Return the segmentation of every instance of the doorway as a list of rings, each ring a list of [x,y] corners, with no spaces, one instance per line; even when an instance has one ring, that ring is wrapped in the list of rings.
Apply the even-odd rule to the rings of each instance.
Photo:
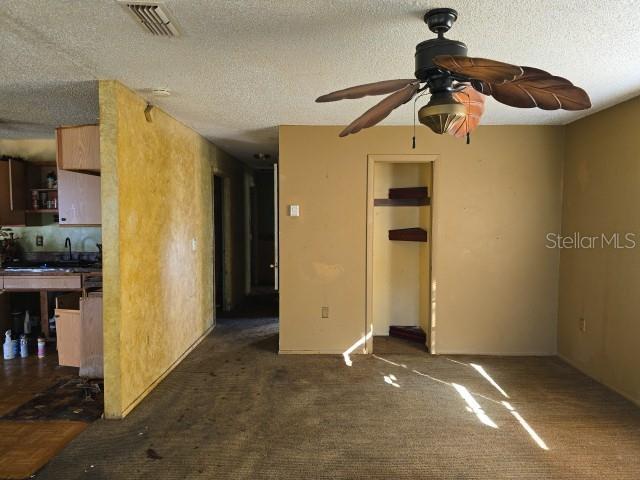
[[[433,282],[431,265],[433,230],[433,186],[434,160],[438,157],[431,155],[370,155],[368,165],[367,242],[367,313],[365,323],[367,335],[367,351],[382,353],[415,353],[431,351],[435,310],[432,301],[432,286]]]
[[[214,248],[214,299],[216,312],[226,311],[230,309],[230,301],[228,276],[229,268],[228,264],[229,260],[228,250],[229,244],[229,231],[228,226],[229,220],[227,186],[227,179],[220,175],[214,174],[212,183],[213,189],[212,196],[213,204]]]
[[[276,264],[275,258],[276,246],[276,212],[274,198],[276,194],[276,188],[274,180],[274,168],[257,170],[254,173],[254,184],[250,189],[251,210],[250,214],[251,242],[251,263],[252,267],[251,288],[253,293],[271,293],[276,290],[274,269]]]

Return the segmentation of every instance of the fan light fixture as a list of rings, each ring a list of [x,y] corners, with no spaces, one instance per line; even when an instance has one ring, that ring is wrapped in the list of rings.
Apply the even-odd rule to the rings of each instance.
[[[461,121],[465,120],[467,113],[465,106],[454,99],[450,92],[438,92],[432,96],[429,102],[418,111],[418,118],[421,123],[430,128],[435,134],[443,134],[447,133]]]
[[[368,96],[389,95],[352,122],[339,133],[339,137],[345,137],[380,123],[395,109],[426,93],[432,94],[431,101],[418,112],[419,121],[437,134],[448,134],[459,138],[466,137],[469,144],[470,133],[479,125],[484,109],[485,96],[492,96],[497,102],[517,108],[539,108],[545,110],[565,109],[571,112],[591,108],[591,102],[587,93],[566,79],[536,68],[514,65],[489,59],[467,56],[467,46],[462,42],[444,37],[459,16],[455,10],[448,8],[436,8],[426,12],[424,20],[428,27],[438,37],[425,40],[416,46],[414,78],[405,78],[375,82],[342,89],[318,97],[315,102],[332,102],[347,99],[356,99]]]

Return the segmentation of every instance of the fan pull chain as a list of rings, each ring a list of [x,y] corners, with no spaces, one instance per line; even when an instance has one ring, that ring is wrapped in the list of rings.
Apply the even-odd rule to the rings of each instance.
[[[413,130],[412,145],[412,149],[416,149],[416,107],[417,101],[420,97],[431,93],[427,91],[425,91],[421,93],[414,99],[413,112]]]
[[[466,144],[469,145],[470,143],[469,119],[470,105],[470,96],[467,92],[463,91],[462,92],[463,94],[467,96],[467,118],[465,119],[466,135]]]

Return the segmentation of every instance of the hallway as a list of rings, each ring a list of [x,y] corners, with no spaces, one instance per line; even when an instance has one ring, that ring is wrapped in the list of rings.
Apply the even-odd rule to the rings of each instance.
[[[221,319],[212,334],[123,421],[96,421],[36,476],[41,479],[229,479],[374,478],[419,479],[430,478],[505,479],[509,478],[552,479],[636,478],[640,467],[640,414],[635,406],[555,358],[431,357],[425,354],[352,356],[353,366],[348,368],[341,356],[277,355],[278,325],[274,318]]]

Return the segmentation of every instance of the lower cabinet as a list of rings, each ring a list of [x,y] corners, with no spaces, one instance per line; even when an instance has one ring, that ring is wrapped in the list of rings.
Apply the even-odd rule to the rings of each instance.
[[[81,361],[81,348],[82,336],[81,313],[78,307],[74,308],[74,305],[65,305],[61,299],[65,297],[57,297],[56,302],[55,316],[56,324],[58,359],[59,365],[76,367],[80,367]]]
[[[81,377],[96,378],[103,378],[103,333],[102,310],[102,293],[89,293],[87,297],[81,299],[80,306],[82,327],[81,338],[81,350],[80,369],[79,373]]]

